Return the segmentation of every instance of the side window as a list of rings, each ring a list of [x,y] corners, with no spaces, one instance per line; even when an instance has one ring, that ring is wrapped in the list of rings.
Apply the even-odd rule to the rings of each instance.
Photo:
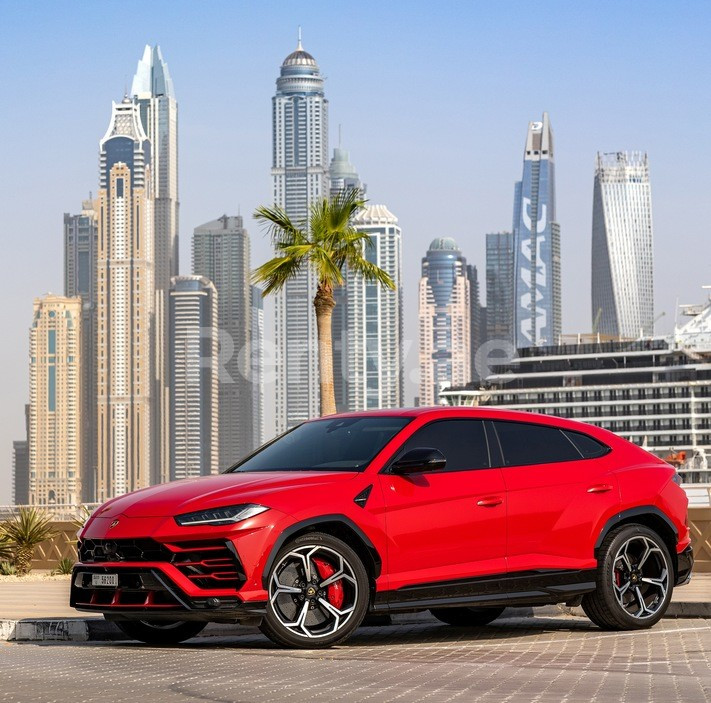
[[[405,443],[397,455],[398,457],[408,450],[421,447],[430,447],[438,449],[445,457],[447,461],[445,471],[458,471],[490,468],[489,455],[483,421],[479,420],[459,419],[435,421],[417,430]]]
[[[581,460],[581,453],[572,442],[562,431],[557,428],[525,423],[500,421],[493,421],[499,440],[504,458],[504,466],[516,466]]]
[[[565,435],[575,446],[580,452],[584,459],[601,457],[610,451],[609,447],[595,439],[583,433],[566,430],[562,430]]]

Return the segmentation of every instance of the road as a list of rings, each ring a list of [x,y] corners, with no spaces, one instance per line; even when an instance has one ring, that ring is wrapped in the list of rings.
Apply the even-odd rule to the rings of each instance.
[[[199,638],[174,648],[152,648],[129,642],[69,644],[0,644],[0,701],[31,703],[139,703],[144,701],[175,702],[256,703],[287,700],[400,702],[489,701],[562,701],[705,702],[711,700],[711,620],[665,619],[652,630],[630,633],[604,633],[582,618],[517,618],[499,621],[485,628],[466,630],[440,625],[434,620],[388,627],[363,627],[347,645],[324,651],[295,651],[276,649],[258,634],[229,638]]]

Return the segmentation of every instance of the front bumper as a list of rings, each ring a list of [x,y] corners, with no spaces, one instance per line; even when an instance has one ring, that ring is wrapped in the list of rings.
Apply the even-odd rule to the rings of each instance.
[[[691,545],[688,545],[682,552],[677,554],[677,577],[675,585],[678,586],[686,585],[691,579],[694,560],[693,550]]]

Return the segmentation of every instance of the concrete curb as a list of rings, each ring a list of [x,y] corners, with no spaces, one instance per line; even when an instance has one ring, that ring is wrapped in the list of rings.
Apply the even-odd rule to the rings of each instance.
[[[0,641],[31,642],[93,642],[126,640],[126,636],[114,624],[99,617],[90,618],[51,618],[12,620],[0,620]],[[535,617],[542,618],[556,618],[585,617],[581,607],[570,608],[562,605],[533,608],[509,608],[505,610],[500,619]],[[670,605],[664,618],[711,618],[711,602],[677,602]],[[236,625],[210,623],[200,637],[231,637],[258,633],[256,628]],[[411,614],[393,616],[393,625],[432,624],[433,618],[427,613],[415,613]],[[382,624],[374,622],[372,626],[387,626],[387,622],[383,620]]]

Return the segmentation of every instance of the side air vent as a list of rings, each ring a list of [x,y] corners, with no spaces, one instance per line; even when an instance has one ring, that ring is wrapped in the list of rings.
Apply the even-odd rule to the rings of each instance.
[[[364,508],[366,504],[372,489],[372,483],[362,491],[354,498],[354,502],[362,508]]]

